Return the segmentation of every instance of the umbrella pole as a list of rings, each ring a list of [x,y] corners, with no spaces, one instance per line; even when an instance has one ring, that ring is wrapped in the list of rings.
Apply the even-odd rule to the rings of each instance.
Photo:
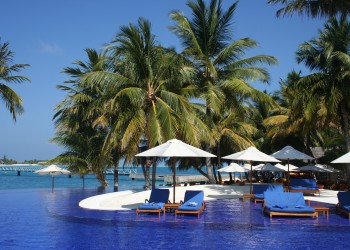
[[[250,166],[250,194],[252,194],[252,161],[250,161],[251,165]]]
[[[289,172],[289,158],[288,160],[288,167],[287,180],[287,185],[289,191],[289,181],[290,177]]]
[[[52,192],[54,192],[54,176],[52,174]]]
[[[175,160],[174,158],[173,165],[173,203],[175,203],[175,194],[176,178],[176,171]]]

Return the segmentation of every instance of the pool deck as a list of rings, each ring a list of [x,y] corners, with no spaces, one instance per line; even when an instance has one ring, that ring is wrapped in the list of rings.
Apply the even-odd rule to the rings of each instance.
[[[150,190],[146,191],[134,191],[128,190],[126,191],[116,192],[94,196],[88,198],[83,200],[79,203],[79,206],[87,209],[100,210],[108,210],[112,211],[117,210],[126,210],[135,209],[147,199],[150,197]],[[192,186],[182,186],[176,187],[175,199],[176,203],[183,199],[186,190],[203,190],[205,195],[205,200],[218,199],[236,199],[241,198],[244,193],[249,193],[249,185],[240,186],[238,185],[196,185]],[[305,200],[320,202],[335,205],[338,203],[337,194],[339,192],[334,190],[320,189],[320,196],[316,195],[305,195]],[[169,200],[173,202],[173,189],[171,186]]]

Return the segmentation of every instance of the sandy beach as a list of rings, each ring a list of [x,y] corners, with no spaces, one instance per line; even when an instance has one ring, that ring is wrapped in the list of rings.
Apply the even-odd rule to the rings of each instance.
[[[146,191],[133,191],[130,190],[126,191],[117,192],[94,196],[83,200],[78,205],[83,208],[98,210],[126,210],[135,209],[147,199],[150,197],[150,190]],[[184,194],[186,190],[203,190],[205,195],[205,200],[218,199],[240,199],[244,193],[249,193],[249,185],[240,186],[238,185],[195,185],[193,186],[186,186],[176,187],[175,201],[178,202],[184,198]],[[326,203],[334,205],[338,203],[337,195],[338,191],[324,189],[320,189],[320,196],[316,195],[305,195],[305,200],[308,200]],[[173,202],[173,188],[170,188],[170,195],[169,200]]]

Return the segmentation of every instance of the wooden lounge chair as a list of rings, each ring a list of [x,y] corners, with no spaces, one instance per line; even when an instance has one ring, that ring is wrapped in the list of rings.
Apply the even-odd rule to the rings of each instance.
[[[338,198],[338,203],[336,207],[336,211],[344,214],[348,216],[350,221],[350,191],[345,191],[347,192],[338,192],[337,196]]]
[[[293,192],[312,193],[318,193],[320,197],[320,191],[315,180],[311,178],[305,178],[307,179],[301,178],[292,178],[290,179],[289,192]]]
[[[299,192],[295,193],[285,192],[268,192],[268,191],[264,193],[264,199],[263,212],[268,213],[271,219],[274,216],[303,216],[318,217],[318,212],[315,211],[315,209],[306,204],[304,198],[303,193]]]
[[[179,203],[183,203],[182,205],[178,207],[175,211],[175,216],[179,214],[193,214],[198,215],[198,219],[200,215],[200,214],[205,208],[204,196],[204,192],[203,191],[191,190],[187,190],[185,193],[184,201]]]
[[[146,199],[144,204],[140,205],[136,210],[137,215],[142,212],[145,213],[157,213],[160,217],[160,213],[164,210],[164,207],[165,203],[169,203],[169,193],[170,195],[169,189],[153,189],[150,195],[150,199]]]

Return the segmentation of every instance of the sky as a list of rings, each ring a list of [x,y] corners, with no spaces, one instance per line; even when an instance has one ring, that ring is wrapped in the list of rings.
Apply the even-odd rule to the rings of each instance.
[[[180,10],[189,17],[190,11],[186,4],[188,0],[73,0],[62,0],[58,1],[48,0],[3,0],[1,3],[2,9],[0,17],[0,43],[9,42],[10,50],[15,51],[14,63],[31,65],[19,73],[31,79],[31,83],[9,84],[22,98],[25,112],[14,121],[2,102],[0,102],[0,159],[4,156],[19,161],[36,159],[41,160],[51,159],[66,150],[59,145],[49,142],[55,136],[55,128],[53,120],[55,106],[65,98],[65,93],[55,88],[69,78],[61,72],[66,67],[73,66],[74,60],[88,61],[84,49],[89,48],[100,50],[108,43],[112,41],[121,26],[136,23],[139,17],[145,18],[151,22],[153,33],[164,47],[174,47],[181,52],[181,44],[176,36],[170,32],[168,28],[172,23],[168,13],[173,10]],[[252,83],[253,87],[271,92],[279,89],[279,79],[285,79],[287,74],[293,70],[308,72],[306,68],[296,63],[295,52],[300,44],[317,36],[318,30],[323,28],[325,20],[294,15],[290,17],[277,18],[275,14],[278,6],[267,5],[267,0],[240,0],[233,19],[233,40],[249,37],[259,43],[259,47],[247,51],[246,57],[261,54],[275,56],[279,61],[278,65],[266,67],[271,75],[270,84]],[[235,2],[230,0],[223,0],[223,9]]]

